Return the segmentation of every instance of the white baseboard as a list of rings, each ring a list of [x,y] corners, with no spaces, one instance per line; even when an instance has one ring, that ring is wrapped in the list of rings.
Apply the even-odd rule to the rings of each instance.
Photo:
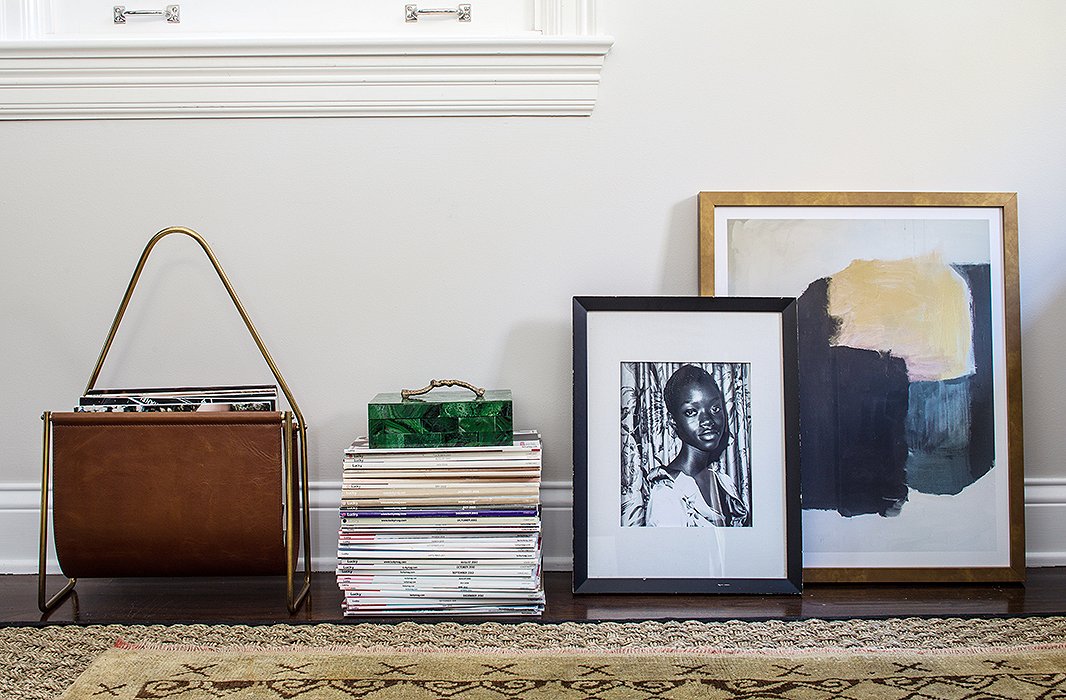
[[[0,483],[0,574],[15,574],[36,573],[38,567],[40,495],[39,483]],[[572,492],[570,481],[542,482],[541,492],[544,541],[544,565],[547,570],[570,570],[572,566],[571,544],[572,540]],[[338,505],[341,486],[339,482],[311,482],[309,489],[314,570],[335,571],[337,548],[336,536],[339,525]],[[58,572],[58,565],[53,548],[49,548],[49,571]]]
[[[1027,566],[1066,566],[1066,478],[1032,478],[1025,481]],[[38,564],[39,538],[39,485],[32,483],[0,483],[0,573],[15,574],[36,573]],[[572,569],[572,524],[573,492],[569,481],[543,482],[541,489],[545,569],[551,571],[567,571]],[[339,523],[337,510],[340,482],[315,482],[310,485],[310,498],[315,570],[333,571],[336,564],[336,534]],[[49,565],[51,571],[58,571],[53,551]]]

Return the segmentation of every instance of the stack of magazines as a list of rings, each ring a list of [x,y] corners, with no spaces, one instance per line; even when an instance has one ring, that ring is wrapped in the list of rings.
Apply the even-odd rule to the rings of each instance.
[[[385,615],[540,615],[545,607],[541,575],[541,531],[539,501],[541,466],[541,442],[537,432],[515,432],[513,446],[402,449],[370,449],[365,438],[356,441],[345,451],[337,574],[339,587],[344,591],[343,614],[350,616]]]
[[[272,385],[239,385],[234,386],[102,389],[93,389],[81,398],[74,412],[176,412],[199,411],[277,411],[277,387]]]

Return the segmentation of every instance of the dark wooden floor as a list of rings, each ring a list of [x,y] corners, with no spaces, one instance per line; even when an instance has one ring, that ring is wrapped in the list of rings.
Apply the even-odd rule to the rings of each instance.
[[[611,620],[680,619],[716,620],[737,619],[873,618],[911,616],[989,616],[1066,614],[1066,567],[1029,569],[1027,585],[808,585],[800,596],[666,596],[573,595],[569,573],[550,572],[546,576],[547,608],[540,622]],[[343,618],[340,608],[341,595],[332,574],[322,572],[313,576],[311,600],[293,616],[286,611],[284,579],[278,578],[180,579],[80,579],[75,594],[46,617],[37,610],[37,577],[16,575],[0,576],[0,625],[71,623],[259,623],[354,622],[371,618]],[[65,579],[50,576],[50,591],[58,590]],[[471,622],[477,618],[454,618]]]

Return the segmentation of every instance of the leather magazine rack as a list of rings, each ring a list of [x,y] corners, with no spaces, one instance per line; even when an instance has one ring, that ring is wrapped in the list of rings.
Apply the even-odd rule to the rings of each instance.
[[[193,230],[175,226],[158,232],[144,248],[85,391],[92,391],[153,246],[171,233],[192,237],[205,252],[273,374],[291,411],[44,413],[38,606],[45,613],[60,604],[73,590],[79,577],[286,575],[288,611],[295,612],[309,595],[312,560],[309,526],[306,423],[288,387],[206,240]],[[53,494],[53,524],[56,555],[68,583],[49,599],[46,589],[50,480]],[[300,590],[295,585],[302,532],[304,563]]]

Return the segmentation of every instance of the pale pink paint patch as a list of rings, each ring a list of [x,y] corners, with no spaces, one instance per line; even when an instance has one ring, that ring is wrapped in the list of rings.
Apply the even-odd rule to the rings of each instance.
[[[856,260],[830,278],[828,312],[840,321],[840,328],[830,342],[834,345],[885,352],[905,360],[910,381],[940,381],[968,375],[975,371],[972,343],[972,300],[965,279],[949,265],[945,264],[937,252],[924,256],[895,260]]]

